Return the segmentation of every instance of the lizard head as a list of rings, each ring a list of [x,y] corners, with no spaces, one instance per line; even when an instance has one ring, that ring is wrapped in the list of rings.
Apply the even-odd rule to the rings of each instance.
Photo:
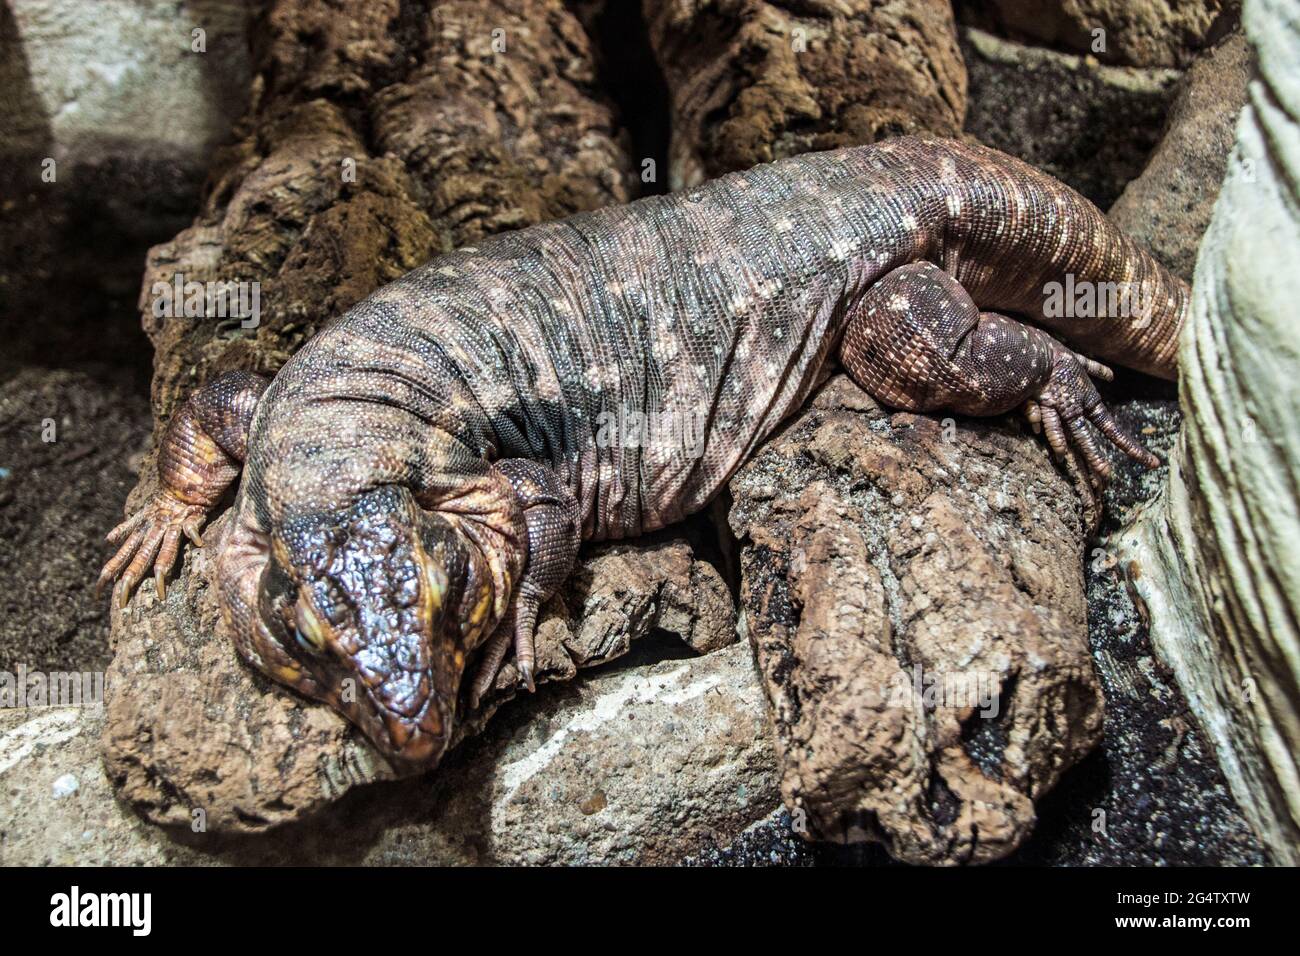
[[[259,581],[251,660],[266,674],[309,697],[328,703],[360,728],[381,753],[395,764],[432,768],[449,743],[467,651],[465,636],[473,639],[475,629],[460,624],[482,613],[484,584],[461,534],[445,518],[419,508],[408,489],[385,485],[361,495],[346,508],[288,517],[272,530],[269,557]]]

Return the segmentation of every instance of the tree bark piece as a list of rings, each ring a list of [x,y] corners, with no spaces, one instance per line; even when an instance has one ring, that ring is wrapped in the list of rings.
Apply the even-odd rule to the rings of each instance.
[[[1080,550],[1083,541],[1076,496],[1032,437],[1009,428],[885,412],[842,375],[831,380],[806,412],[733,479],[731,525],[742,542],[742,609],[772,703],[785,803],[810,836],[837,841],[879,840],[900,861],[935,864],[978,863],[1005,857],[1023,841],[1035,823],[1034,802],[1101,739],[1102,698],[1088,649]]]
[[[1115,224],[1148,247],[1164,264],[1185,280],[1192,281],[1198,247],[1207,229],[1227,167],[1238,117],[1247,99],[1247,87],[1252,70],[1252,56],[1244,35],[1237,31],[1196,62],[1189,71],[1170,110],[1163,138],[1149,158],[1141,176],[1129,183],[1108,214]]]
[[[353,0],[327,6],[305,0],[275,0],[259,23],[253,107],[237,127],[238,142],[216,160],[201,215],[193,226],[151,252],[139,304],[157,355],[153,391],[160,426],[194,386],[231,367],[272,373],[321,326],[374,290],[448,248],[498,232],[631,198],[632,171],[612,107],[593,93],[596,72],[585,32],[558,0],[449,0],[431,5]],[[177,274],[194,281],[240,280],[260,283],[261,320],[252,329],[235,322],[155,315],[154,283],[170,284]]]
[[[904,133],[958,134],[966,109],[966,73],[957,45],[950,5],[942,0],[817,0],[794,5],[755,0],[643,0],[651,41],[672,95],[672,130],[668,182],[670,190],[683,189],[724,173],[808,151],[860,144]]]
[[[1240,0],[962,0],[962,17],[979,25],[1058,48],[1092,55],[1103,62],[1134,66],[1182,66],[1227,33],[1239,17]]]

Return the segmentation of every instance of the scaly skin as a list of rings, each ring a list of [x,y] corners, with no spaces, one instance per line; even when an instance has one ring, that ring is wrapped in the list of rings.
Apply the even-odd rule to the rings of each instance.
[[[1156,461],[1107,414],[1088,378],[1110,372],[1057,341],[1044,328],[1097,356],[1158,376],[1175,378],[1175,346],[1189,298],[1186,288],[1070,189],[1006,155],[952,142],[899,139],[872,146],[803,156],[724,177],[697,189],[536,226],[445,255],[373,294],[310,341],[269,384],[245,373],[224,376],[195,393],[166,431],[160,460],[164,491],[110,537],[122,548],[105,570],[123,604],[152,562],[160,589],[185,532],[197,540],[199,523],[245,462],[233,520],[215,565],[224,619],[241,654],[259,671],[346,714],[396,765],[434,766],[451,735],[467,663],[477,654],[480,668],[465,697],[472,707],[513,643],[523,679],[530,684],[536,609],[565,580],[581,539],[623,538],[669,524],[704,506],[780,421],[800,407],[837,349],[851,376],[886,405],[989,416],[1023,405],[1059,453],[1072,443],[1099,479],[1108,467],[1085,418],[1127,454],[1151,465]],[[1145,283],[1154,304],[1145,315],[1069,319],[1045,314],[1048,283],[1068,281]],[[658,427],[638,430],[638,414]]]

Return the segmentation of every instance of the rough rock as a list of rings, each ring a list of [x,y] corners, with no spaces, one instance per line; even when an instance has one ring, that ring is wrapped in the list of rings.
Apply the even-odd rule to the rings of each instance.
[[[0,866],[145,865],[189,861],[189,852],[171,842],[116,801],[100,762],[98,740],[103,711],[93,708],[61,707],[33,709],[20,708],[0,710]]]
[[[466,754],[466,764],[449,768],[433,780],[428,822],[407,823],[399,840],[389,838],[366,854],[371,863],[457,858],[468,862],[540,865],[597,863],[663,864],[676,862],[713,839],[729,839],[778,806],[776,765],[763,696],[748,645],[739,643],[702,657],[629,668],[555,687],[551,698],[521,709],[509,726]],[[370,807],[340,806],[336,832],[345,833],[371,813]],[[328,823],[321,844],[332,842]],[[408,813],[414,799],[397,803]]]
[[[1206,230],[1228,165],[1237,119],[1247,100],[1247,89],[1252,69],[1252,54],[1243,34],[1236,31],[1191,67],[1167,118],[1165,132],[1141,176],[1130,183],[1109,212],[1112,222],[1143,243],[1172,271],[1191,282],[1201,236]]]
[[[671,190],[691,186],[726,172],[812,150],[867,143],[904,133],[957,134],[966,109],[966,78],[955,35],[950,5],[942,0],[828,0],[791,4],[752,0],[645,0],[643,6],[652,44],[672,95],[672,128],[668,183]]]
[[[1143,169],[1151,150],[1158,144],[1164,119],[1181,75],[1174,69],[1141,69],[1102,65],[1090,57],[1061,53],[1008,41],[973,27],[961,30],[961,44],[969,75],[970,96],[965,131],[984,144],[1014,155],[1064,181],[1105,210]]]
[[[793,817],[811,836],[836,841],[880,840],[896,859],[916,863],[986,862],[1012,853],[1035,825],[1034,803],[1097,743],[1102,730],[1102,698],[1089,657],[1080,551],[1084,535],[1074,493],[1033,437],[1004,424],[988,426],[883,411],[846,377],[833,378],[805,412],[733,479],[731,525],[742,542],[742,608],[772,705],[782,769],[782,795]]]
[[[201,810],[210,832],[256,832],[305,817],[362,783],[394,778],[393,770],[348,723],[326,706],[287,694],[241,663],[219,628],[215,596],[209,582],[212,546],[189,552],[181,578],[161,604],[149,592],[113,616],[115,631],[120,635],[108,674],[108,701],[103,743],[105,766],[121,797],[151,822],[184,826]],[[579,668],[594,666],[626,653],[632,642],[658,629],[676,634],[699,651],[719,648],[734,640],[732,600],[716,570],[695,558],[685,540],[661,537],[646,544],[600,546],[585,556],[564,597],[549,604],[537,635],[540,682],[569,680]],[[476,713],[468,713],[463,699],[456,741],[482,730],[493,713],[516,693],[517,674],[508,664]],[[217,542],[222,529],[220,521],[208,537]]]
[[[960,0],[962,19],[1016,38],[1031,40],[1072,52],[1093,54],[1103,62],[1135,66],[1184,66],[1199,52],[1226,34],[1239,18],[1241,0]]]
[[[1239,804],[1279,863],[1300,863],[1300,683],[1296,664],[1300,638],[1300,565],[1294,543],[1300,531],[1300,508],[1295,491],[1300,469],[1300,395],[1295,386],[1300,366],[1300,337],[1293,313],[1300,286],[1294,264],[1300,253],[1300,89],[1300,25],[1293,2],[1254,0],[1245,8],[1245,30],[1257,56],[1258,76],[1240,120],[1228,172],[1196,264],[1192,312],[1180,349],[1180,395],[1186,416],[1164,496],[1122,540],[1123,554],[1151,620],[1153,640],[1206,729]]]
[[[173,234],[192,218],[213,147],[229,139],[231,127],[246,105],[250,70],[245,33],[249,5],[235,0],[104,0],[88,5],[49,0],[12,0],[0,6],[0,161],[6,173],[0,180],[0,310],[42,324],[41,341],[18,340],[17,355],[49,363],[49,355],[129,359],[146,346],[132,314],[142,258],[148,247]],[[204,29],[206,52],[193,51],[191,30]],[[59,289],[57,322],[50,314],[50,289]]]
[[[703,656],[596,674],[583,681],[547,687],[501,718],[501,731],[452,755],[436,776],[363,788],[304,822],[237,839],[214,832],[194,832],[196,817],[174,831],[155,828],[118,801],[98,759],[97,741],[104,718],[93,709],[0,710],[0,865],[199,864],[548,864],[676,862],[714,840],[727,843],[778,805],[777,776],[764,699],[747,645],[739,643]]]

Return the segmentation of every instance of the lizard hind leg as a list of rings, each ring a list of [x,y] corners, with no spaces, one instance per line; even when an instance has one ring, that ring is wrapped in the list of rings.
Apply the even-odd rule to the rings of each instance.
[[[1150,467],[1159,461],[1121,428],[1106,409],[1089,376],[1109,380],[1111,370],[1068,349],[1041,329],[994,312],[982,312],[956,279],[929,262],[918,262],[893,270],[875,283],[849,310],[840,359],[855,381],[884,404],[912,411],[946,410],[973,416],[990,416],[1025,407],[1034,426],[1041,425],[1054,452],[1065,456],[1071,444],[1080,452],[1096,484],[1110,476],[1110,467],[1084,422],[1085,418],[1124,453]]]

